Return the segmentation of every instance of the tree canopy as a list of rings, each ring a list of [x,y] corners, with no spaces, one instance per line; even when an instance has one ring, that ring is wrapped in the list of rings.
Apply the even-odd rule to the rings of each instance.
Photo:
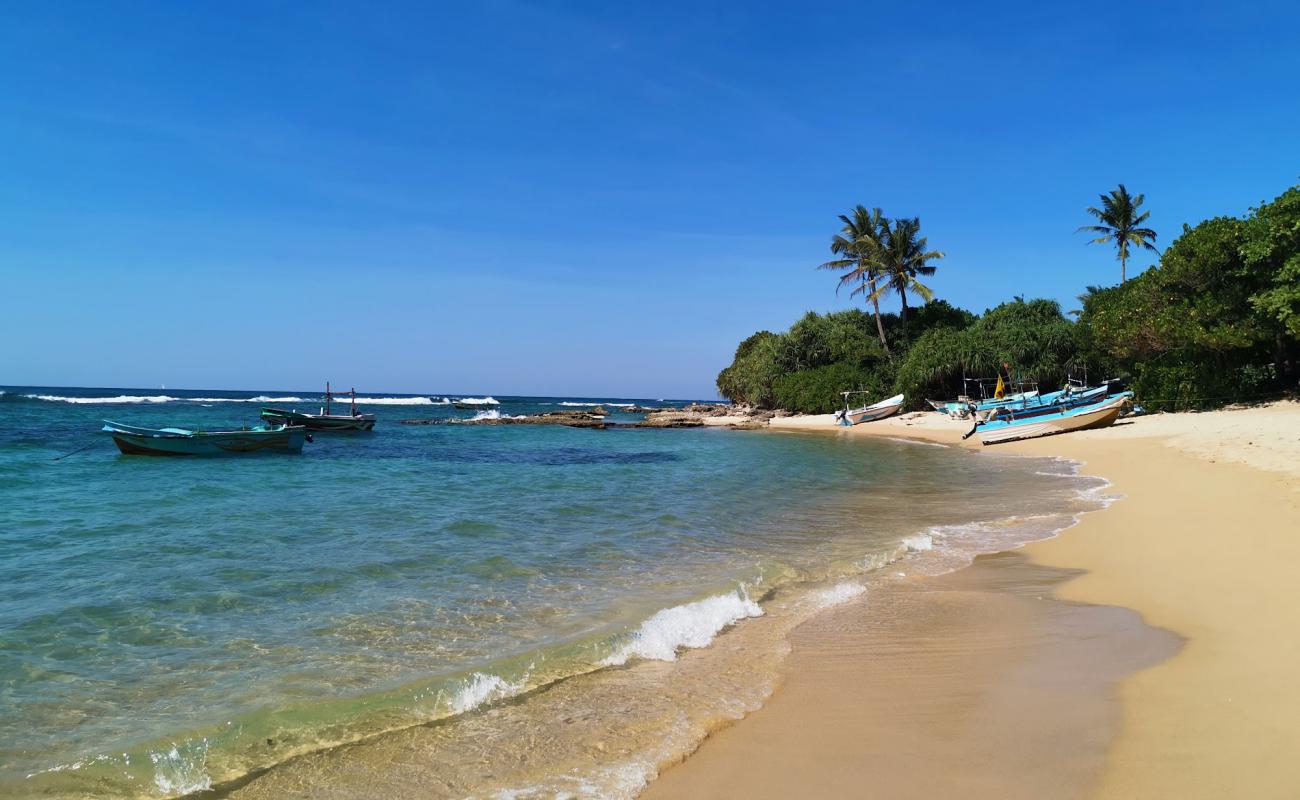
[[[1273,396],[1284,390],[1294,391],[1300,378],[1300,186],[1240,217],[1218,217],[1185,227],[1151,270],[1114,287],[1088,287],[1073,323],[1053,300],[1016,298],[977,315],[935,298],[912,309],[907,323],[897,314],[868,314],[857,309],[821,314],[809,311],[785,332],[760,331],[741,343],[731,364],[718,375],[718,391],[732,401],[799,412],[824,413],[838,407],[842,390],[868,390],[878,399],[902,391],[911,408],[922,408],[925,397],[948,398],[960,392],[962,376],[994,378],[1005,363],[1016,376],[1036,380],[1046,387],[1063,382],[1069,373],[1087,368],[1091,377],[1129,377],[1139,402],[1151,409],[1188,409]],[[864,218],[844,217],[845,226],[865,220],[879,236],[881,216],[859,208]],[[880,292],[889,287],[890,274],[882,265],[874,273]],[[848,281],[858,288],[867,273],[862,271]]]

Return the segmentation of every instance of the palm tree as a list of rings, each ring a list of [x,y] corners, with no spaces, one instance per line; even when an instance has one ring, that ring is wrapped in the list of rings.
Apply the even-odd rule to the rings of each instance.
[[[1130,244],[1156,252],[1157,248],[1153,244],[1157,235],[1154,230],[1140,226],[1149,216],[1150,212],[1137,213],[1144,200],[1144,195],[1131,196],[1122,182],[1116,190],[1112,190],[1109,194],[1100,196],[1102,208],[1088,207],[1086,211],[1098,219],[1102,224],[1081,226],[1076,232],[1096,233],[1101,235],[1089,243],[1114,243],[1117,248],[1117,256],[1121,263],[1121,285],[1126,281],[1126,267]]]
[[[907,294],[910,289],[928,303],[933,297],[933,291],[919,281],[917,276],[929,276],[935,274],[937,268],[931,262],[944,258],[945,254],[940,251],[928,251],[928,237],[921,236],[919,218],[893,220],[892,225],[886,224],[882,231],[881,244],[881,267],[884,280],[874,291],[873,300],[889,291],[894,291],[899,295],[901,306],[900,317],[904,339],[907,340],[907,325],[908,309]]]
[[[1089,299],[1103,291],[1104,287],[1092,285],[1085,286],[1085,292],[1076,296],[1081,305],[1085,305]],[[1077,318],[1081,317],[1084,309],[1080,308],[1067,312],[1068,314]]]
[[[886,356],[890,355],[879,307],[879,293],[877,289],[877,282],[881,275],[881,235],[890,225],[879,207],[869,211],[863,205],[857,205],[850,216],[842,215],[838,216],[843,224],[842,231],[832,238],[831,251],[840,258],[818,265],[817,269],[838,270],[848,270],[840,276],[836,291],[845,286],[853,286],[850,296],[862,294],[872,303],[879,339]]]

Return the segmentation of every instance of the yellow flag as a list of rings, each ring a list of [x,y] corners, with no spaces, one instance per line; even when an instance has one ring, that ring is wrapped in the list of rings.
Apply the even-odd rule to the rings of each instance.
[[[1004,396],[1005,392],[1004,384],[1001,376],[999,376],[994,393],[994,397],[1001,400]]]

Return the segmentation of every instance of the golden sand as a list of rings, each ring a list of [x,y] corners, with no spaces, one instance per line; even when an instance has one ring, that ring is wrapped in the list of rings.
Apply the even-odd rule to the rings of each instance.
[[[863,607],[848,606],[796,630],[783,686],[762,710],[707,740],[697,753],[652,783],[644,797],[910,797],[1295,798],[1300,791],[1300,507],[1300,404],[1281,403],[1259,408],[1138,418],[1104,429],[998,446],[996,451],[1059,456],[1085,462],[1083,472],[1108,478],[1123,499],[1058,537],[1021,550],[1037,566],[1081,571],[1060,587],[1040,574],[1044,601],[1028,601],[1015,563],[986,558],[954,577],[921,582],[917,597],[936,596],[931,608],[898,617],[929,622],[919,631],[869,625]],[[855,427],[839,435],[909,436],[957,444],[968,426],[925,413]],[[776,428],[822,428],[829,418],[774,420]],[[1156,626],[1182,638],[1184,646],[1168,659],[1169,642],[1146,626]],[[1132,608],[1146,625],[1123,615]],[[865,603],[900,602],[875,596]]]

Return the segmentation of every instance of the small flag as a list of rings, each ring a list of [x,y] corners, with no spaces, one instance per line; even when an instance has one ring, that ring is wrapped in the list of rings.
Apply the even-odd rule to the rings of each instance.
[[[999,375],[994,394],[995,399],[1002,399],[1005,393],[1005,389],[1002,377]]]

